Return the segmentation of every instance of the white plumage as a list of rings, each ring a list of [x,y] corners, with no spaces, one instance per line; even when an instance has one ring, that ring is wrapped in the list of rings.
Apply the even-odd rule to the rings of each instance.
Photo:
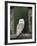
[[[16,32],[16,36],[17,36],[21,33],[24,28],[24,23],[25,25],[24,20],[25,19],[19,19],[19,21],[17,25]]]

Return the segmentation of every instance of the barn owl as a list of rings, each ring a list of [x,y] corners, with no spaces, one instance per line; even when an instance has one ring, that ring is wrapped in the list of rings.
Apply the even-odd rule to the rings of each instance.
[[[24,23],[24,19],[19,19],[19,21],[16,28],[16,36],[20,36],[18,35],[23,31],[25,22]]]

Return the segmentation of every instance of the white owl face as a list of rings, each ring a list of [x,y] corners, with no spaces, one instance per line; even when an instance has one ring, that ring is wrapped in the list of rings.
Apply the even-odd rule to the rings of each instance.
[[[19,24],[24,24],[24,19],[19,19]]]

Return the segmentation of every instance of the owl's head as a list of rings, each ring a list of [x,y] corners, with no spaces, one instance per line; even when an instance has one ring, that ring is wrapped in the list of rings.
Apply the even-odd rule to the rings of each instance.
[[[19,24],[24,24],[24,19],[19,19]]]

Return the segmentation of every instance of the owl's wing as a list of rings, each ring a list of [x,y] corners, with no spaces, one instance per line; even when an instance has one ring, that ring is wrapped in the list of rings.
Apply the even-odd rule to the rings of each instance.
[[[22,24],[17,24],[16,33],[17,36],[21,33],[24,27],[24,24],[20,25]]]

